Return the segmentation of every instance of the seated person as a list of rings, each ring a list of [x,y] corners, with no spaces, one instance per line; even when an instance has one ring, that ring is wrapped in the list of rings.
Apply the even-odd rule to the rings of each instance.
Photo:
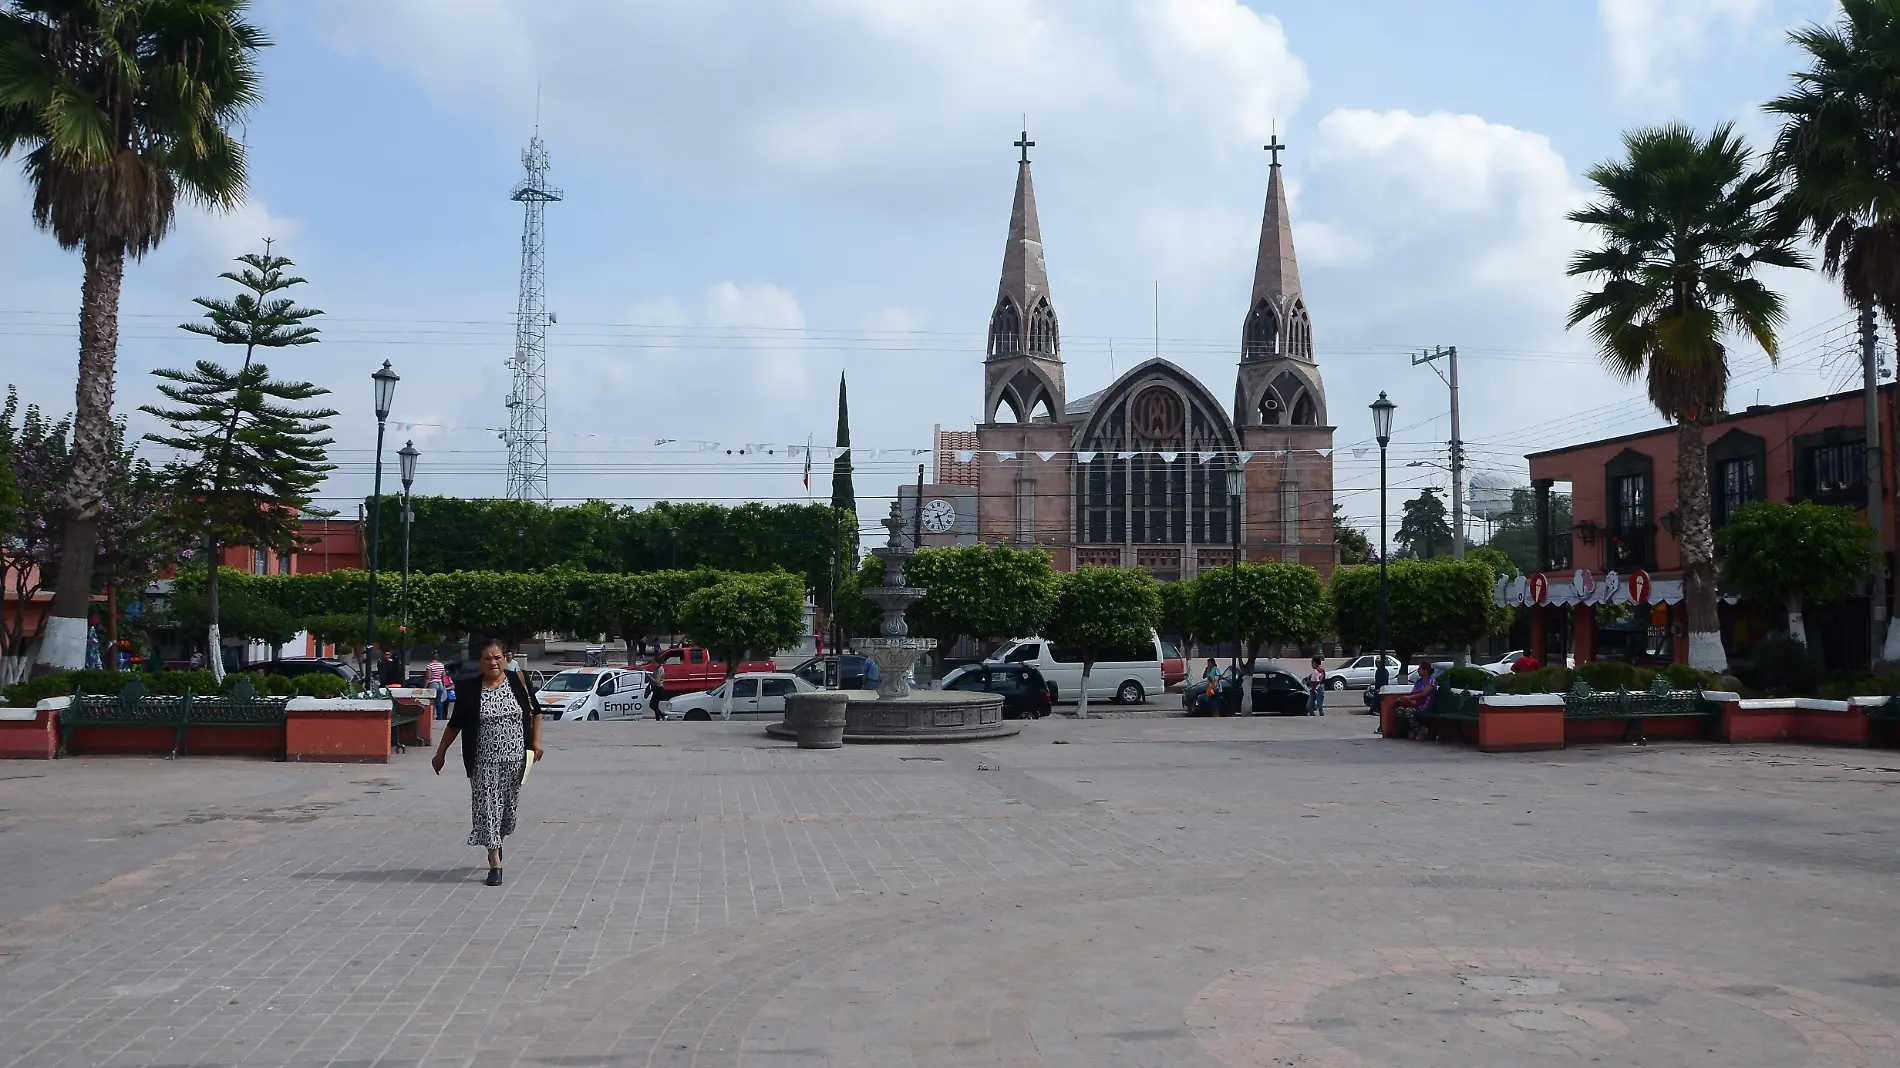
[[[1418,670],[1419,678],[1412,691],[1398,700],[1394,706],[1399,712],[1404,737],[1417,738],[1422,734],[1418,716],[1430,710],[1436,694],[1436,680],[1431,662],[1427,661],[1420,664]]]

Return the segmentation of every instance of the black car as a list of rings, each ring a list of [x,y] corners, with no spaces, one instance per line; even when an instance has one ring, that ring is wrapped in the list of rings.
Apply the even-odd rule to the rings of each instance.
[[[274,675],[290,678],[319,673],[331,674],[348,681],[354,681],[358,674],[353,667],[337,659],[320,657],[296,657],[262,662],[245,665],[244,670],[252,673]]]
[[[1053,701],[1049,686],[1035,667],[1023,664],[985,663],[965,665],[953,671],[943,679],[942,690],[995,693],[1003,697],[1003,714],[1005,718],[1040,718],[1049,714],[1052,709]]]
[[[845,654],[838,657],[839,689],[855,690],[867,688],[865,677],[867,658],[856,654]],[[826,686],[827,657],[820,656],[811,658],[791,670],[793,674],[822,689]]]
[[[1253,715],[1306,715],[1308,695],[1304,682],[1289,672],[1275,666],[1257,666],[1252,674]],[[1238,715],[1236,687],[1221,684],[1212,698],[1206,695],[1206,684],[1202,682],[1187,688],[1182,697],[1187,716]]]

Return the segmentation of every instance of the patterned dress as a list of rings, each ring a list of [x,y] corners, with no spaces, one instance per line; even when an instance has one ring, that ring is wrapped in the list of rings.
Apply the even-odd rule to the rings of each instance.
[[[471,846],[500,848],[503,838],[515,831],[525,745],[522,710],[509,684],[505,681],[491,688],[484,686],[481,693],[479,743],[472,780],[472,829],[468,842]]]

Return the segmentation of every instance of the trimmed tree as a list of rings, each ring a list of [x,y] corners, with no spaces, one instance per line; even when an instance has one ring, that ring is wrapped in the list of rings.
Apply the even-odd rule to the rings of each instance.
[[[1077,718],[1088,718],[1088,683],[1094,663],[1102,652],[1150,643],[1161,618],[1161,597],[1153,577],[1144,570],[1116,568],[1085,568],[1059,577],[1056,596],[1043,634],[1051,641],[1075,651],[1083,666]]]
[[[1161,622],[1158,628],[1160,632],[1178,636],[1183,644],[1183,656],[1189,659],[1193,658],[1195,637],[1201,633],[1196,616],[1195,597],[1198,585],[1192,580],[1159,583],[1158,589],[1162,605]]]
[[[1419,650],[1434,648],[1456,649],[1469,645],[1491,631],[1495,574],[1487,562],[1442,557],[1427,561],[1397,560],[1389,563],[1390,651],[1404,665]],[[1375,565],[1336,569],[1330,590],[1337,632],[1346,644],[1365,649],[1376,649],[1379,615],[1379,568]]]
[[[928,595],[909,610],[906,617],[914,632],[938,638],[938,658],[962,635],[986,642],[1037,633],[1056,596],[1056,577],[1049,552],[1041,549],[1024,550],[981,545],[921,550],[905,569],[906,584],[928,590]],[[866,561],[878,582],[883,581],[883,562],[874,556]]]
[[[1252,713],[1251,677],[1262,645],[1309,644],[1317,639],[1326,626],[1325,591],[1316,571],[1303,565],[1283,562],[1242,563],[1238,567],[1239,610],[1236,620],[1236,568],[1224,567],[1207,570],[1194,580],[1194,613],[1198,631],[1205,636],[1232,635],[1238,622],[1242,647],[1236,652],[1240,662],[1242,713]]]
[[[1804,611],[1806,605],[1834,602],[1850,594],[1874,562],[1871,528],[1860,513],[1851,507],[1755,500],[1735,509],[1728,524],[1716,531],[1723,584],[1746,598],[1786,606],[1789,636],[1807,646]]]
[[[763,574],[732,575],[687,596],[681,608],[681,620],[689,640],[708,649],[724,663],[726,674],[721,718],[730,719],[734,675],[747,650],[769,655],[796,643],[803,634],[805,586],[799,578],[783,571]]]
[[[55,589],[35,669],[43,673],[84,667],[99,517],[108,481],[120,295],[127,257],[140,258],[156,247],[171,228],[181,195],[219,209],[234,208],[242,199],[246,174],[244,145],[230,132],[260,96],[255,56],[269,41],[245,19],[245,0],[15,0],[0,14],[0,158],[20,153],[33,194],[33,219],[64,248],[82,250],[83,267],[72,469],[66,492],[67,520]]]

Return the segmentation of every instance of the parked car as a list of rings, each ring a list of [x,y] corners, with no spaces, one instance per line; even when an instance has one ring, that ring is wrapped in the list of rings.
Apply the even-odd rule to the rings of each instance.
[[[1003,696],[1003,717],[1008,718],[1040,718],[1049,714],[1052,708],[1051,688],[1036,668],[1025,664],[984,664],[966,664],[950,672],[941,683],[942,690],[994,693]]]
[[[1089,677],[1089,696],[1093,699],[1108,698],[1120,703],[1141,703],[1149,695],[1165,692],[1162,669],[1163,653],[1160,639],[1151,632],[1149,641],[1133,649],[1109,651],[1095,662]],[[1013,639],[985,663],[1021,663],[1036,667],[1050,687],[1052,700],[1077,699],[1081,690],[1082,662],[1076,651],[1036,637]]]
[[[734,719],[768,719],[781,717],[784,712],[784,698],[792,693],[816,691],[820,688],[789,672],[745,672],[735,676],[728,684],[733,687],[731,713]],[[709,690],[667,699],[664,708],[664,718],[703,721],[720,718],[725,706],[726,682]]]
[[[838,662],[839,689],[867,689],[865,681],[867,658],[856,654],[845,654],[835,658]],[[792,673],[819,688],[824,688],[826,679],[827,661],[834,658],[827,656],[814,656],[792,669]]]
[[[1179,648],[1174,642],[1163,640],[1161,644],[1162,650],[1162,674],[1164,687],[1172,688],[1175,684],[1185,681],[1188,676],[1188,665]]]
[[[1254,715],[1306,715],[1307,693],[1304,681],[1285,669],[1270,665],[1257,664],[1251,676]],[[1239,711],[1236,690],[1230,675],[1224,673],[1210,697],[1205,683],[1188,687],[1183,696],[1183,706],[1188,716],[1236,715]]]
[[[681,695],[702,692],[723,684],[726,677],[726,664],[714,659],[709,651],[701,647],[677,646],[665,650],[647,666],[655,673],[661,700]],[[741,662],[737,667],[738,673],[774,673],[777,667],[769,660]]]
[[[294,678],[308,674],[327,673],[352,682],[358,677],[354,667],[338,659],[319,657],[296,657],[249,664],[243,667],[244,671],[257,674],[279,675],[288,678]]]
[[[1524,650],[1514,650],[1506,653],[1496,661],[1475,665],[1489,674],[1501,676],[1510,673],[1515,662],[1526,654]]]
[[[545,718],[569,721],[640,717],[648,713],[649,674],[645,671],[611,667],[567,669],[557,673],[540,686],[535,696],[542,707]]]
[[[1348,688],[1366,688],[1375,684],[1379,659],[1375,653],[1360,656],[1339,667],[1328,671],[1328,686],[1334,690],[1344,690]],[[1404,668],[1397,659],[1388,654],[1386,658],[1388,677],[1396,678]]]

